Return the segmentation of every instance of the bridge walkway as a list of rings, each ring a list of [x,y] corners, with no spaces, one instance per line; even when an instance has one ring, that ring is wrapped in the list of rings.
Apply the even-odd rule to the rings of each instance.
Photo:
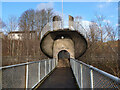
[[[38,90],[41,88],[74,88],[78,89],[77,83],[74,76],[71,68],[69,67],[59,67],[61,68],[56,68],[54,72],[40,85],[37,89]]]

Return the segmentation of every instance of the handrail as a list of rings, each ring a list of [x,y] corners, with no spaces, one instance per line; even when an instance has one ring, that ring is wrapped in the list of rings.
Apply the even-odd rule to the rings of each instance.
[[[90,68],[96,71],[109,78],[117,82],[118,83],[120,83],[120,78],[117,77],[110,74],[106,72],[96,68],[90,65]]]
[[[23,63],[19,64],[12,65],[0,67],[0,71],[2,71],[2,73],[0,73],[0,78],[4,77],[3,78],[3,82],[4,81],[2,85],[0,82],[0,89],[5,88],[27,88],[25,89],[29,88],[33,88],[41,81],[52,71],[56,68],[57,62],[56,64],[56,59],[46,59],[44,60],[36,61]],[[12,81],[16,80],[15,81],[17,80],[17,82],[12,82]],[[19,85],[18,83],[20,82],[21,84]],[[35,73],[34,71],[35,69]],[[23,75],[22,73],[23,71]],[[34,81],[33,79],[34,77]],[[22,66],[24,67],[21,67]],[[10,78],[11,77],[13,78]],[[22,83],[23,82],[25,83]]]
[[[28,65],[34,63],[36,63],[49,60],[50,59],[44,59],[46,60],[35,61],[23,63],[19,64],[11,65],[0,67],[0,70],[3,69],[15,67],[19,66]]]
[[[91,65],[89,65],[81,61],[79,61],[75,59],[70,58],[72,59],[70,60],[74,60],[74,61],[86,66],[91,70],[95,71],[108,78],[111,79],[111,80],[116,82],[116,83],[120,84],[120,78],[117,77],[106,72],[94,67]]]
[[[77,23],[73,21],[69,21],[69,25],[66,25],[62,27],[62,21],[52,21],[54,22],[50,22],[45,25],[41,32],[41,39],[44,35],[45,34],[49,31],[54,31],[65,28],[69,28],[70,30],[77,31],[84,35],[85,37],[87,32],[82,25]],[[76,30],[79,28],[76,28],[76,25],[81,25],[79,27],[83,28],[79,30]]]

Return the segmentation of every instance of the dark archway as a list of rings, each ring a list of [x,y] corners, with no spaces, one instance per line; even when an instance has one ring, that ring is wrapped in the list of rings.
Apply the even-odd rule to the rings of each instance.
[[[63,50],[59,52],[58,55],[58,59],[69,59],[70,57],[70,53],[68,51],[64,50]]]
[[[63,50],[59,52],[58,55],[58,67],[69,67],[70,65],[70,61],[69,63],[70,57],[70,53],[68,51],[64,50]]]

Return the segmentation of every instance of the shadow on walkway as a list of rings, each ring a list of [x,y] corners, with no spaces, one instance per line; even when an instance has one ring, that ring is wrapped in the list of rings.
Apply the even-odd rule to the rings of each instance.
[[[63,68],[56,68],[54,72],[39,86],[37,90],[41,88],[73,88],[76,89],[74,88],[78,89],[78,87],[75,79],[71,69],[70,67],[67,67]]]

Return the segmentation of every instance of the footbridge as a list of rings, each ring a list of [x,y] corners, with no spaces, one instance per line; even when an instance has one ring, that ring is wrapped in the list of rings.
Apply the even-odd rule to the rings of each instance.
[[[43,60],[30,62],[13,65],[1,67],[0,70],[0,74],[2,78],[0,78],[2,82],[0,84],[0,88],[19,88],[32,89],[36,89],[38,90],[42,88],[73,88],[77,89],[88,88],[94,89],[95,88],[113,88],[120,89],[120,79],[108,73],[94,67],[83,62],[78,60],[77,58],[81,56],[86,52],[87,48],[87,42],[85,38],[84,31],[79,32],[79,31],[74,28],[75,23],[73,22],[73,18],[69,16],[70,21],[69,22],[69,28],[63,28],[61,22],[61,21],[56,20],[56,17],[53,18],[53,24],[49,23],[46,25],[41,33],[41,36],[40,47],[43,53],[51,59],[49,59]]]

